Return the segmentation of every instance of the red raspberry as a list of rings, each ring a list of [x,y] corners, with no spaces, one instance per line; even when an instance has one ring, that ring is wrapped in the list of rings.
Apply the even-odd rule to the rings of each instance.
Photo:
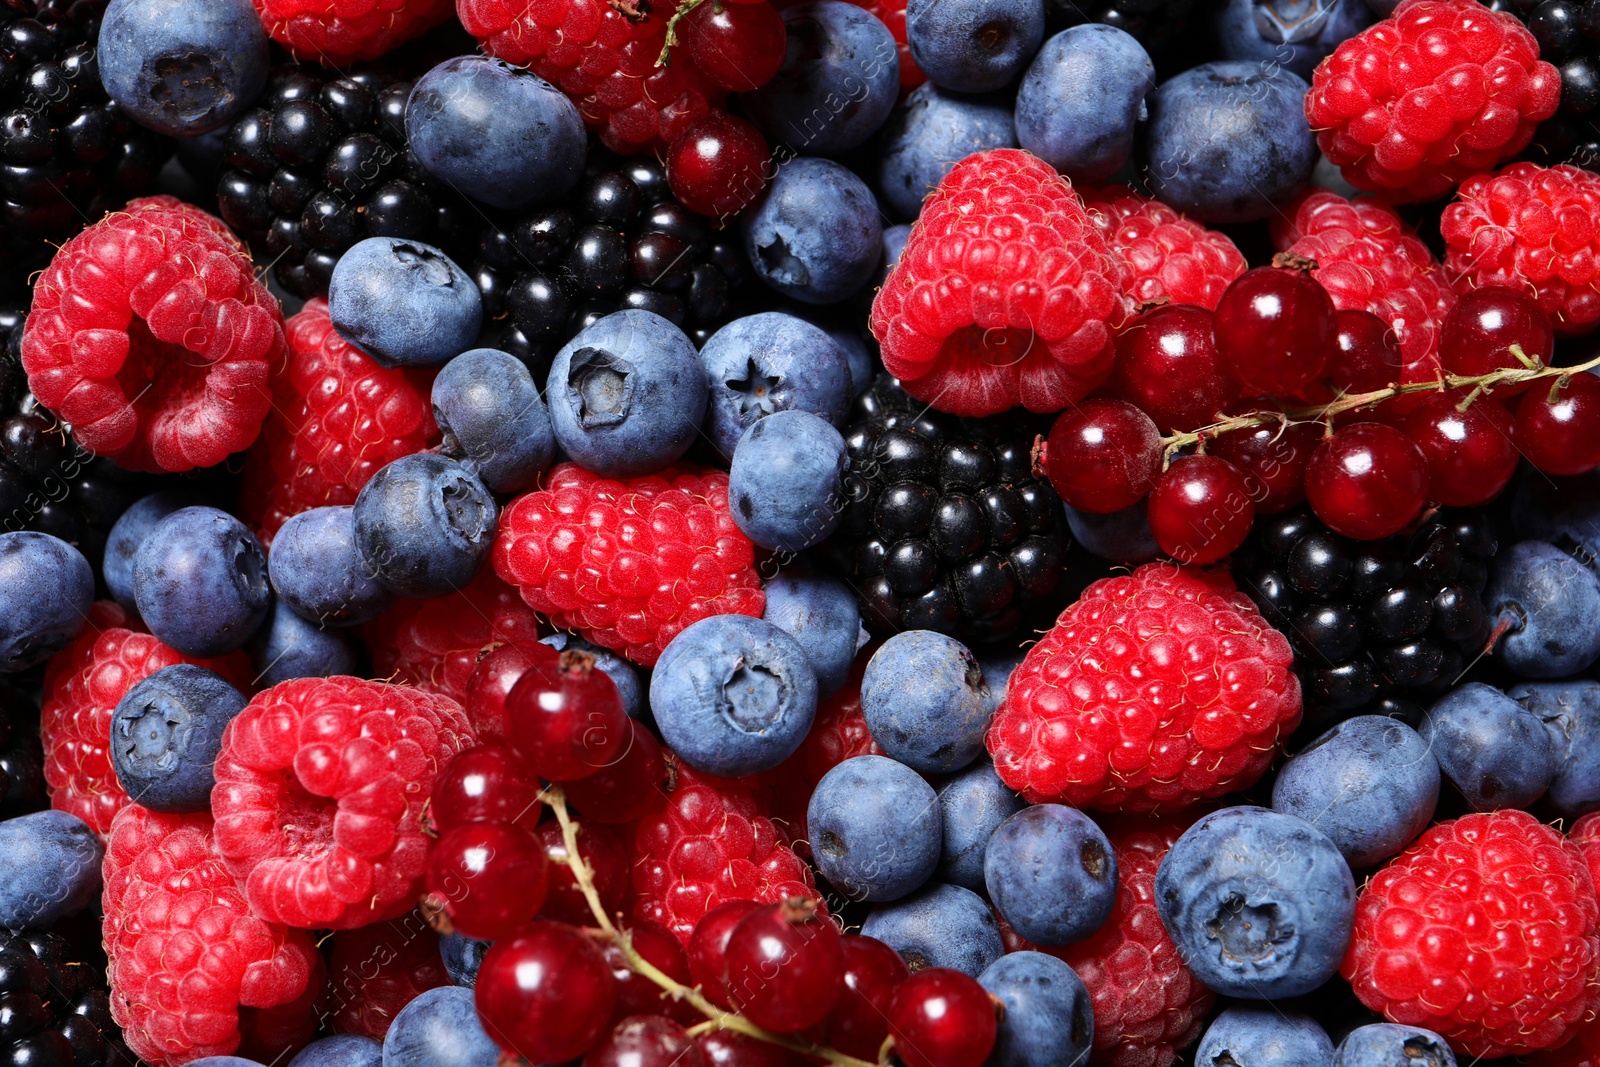
[[[547,474],[544,488],[517,498],[503,510],[492,558],[498,575],[518,587],[524,600],[562,629],[575,630],[592,642],[618,651],[641,665],[652,666],[673,637],[693,623],[715,614],[760,615],[765,603],[750,542],[733,522],[727,502],[728,474],[686,466],[670,467],[654,475],[623,481],[602,478],[567,462]]]
[[[111,1010],[129,1045],[143,1060],[156,1065],[181,1064],[200,1057],[231,1054],[241,1045],[240,1007],[269,1008],[294,1002],[306,989],[317,961],[316,950],[306,932],[284,928],[252,915],[240,890],[218,855],[209,814],[162,815],[131,804],[114,819],[105,853],[102,936],[110,963]]]
[[[1340,969],[1361,1001],[1392,1021],[1427,1028],[1446,1038],[1457,1053],[1487,1059],[1557,1047],[1600,1006],[1600,907],[1587,863],[1580,848],[1524,811],[1503,810],[1439,823],[1369,880],[1358,898],[1353,939]]]
[[[221,660],[204,660],[185,656],[135,628],[139,625],[116,603],[105,601],[94,603],[85,626],[73,643],[52,657],[46,666],[41,711],[41,741],[45,756],[45,775],[53,807],[78,816],[102,836],[110,831],[113,816],[131,801],[114,774],[109,753],[111,718],[118,703],[131,687],[161,669],[180,663],[196,663],[217,671],[245,689],[252,672],[243,653],[233,653]]]
[[[911,396],[958,415],[991,415],[1021,404],[1034,411],[1055,412],[1082,398],[1109,374],[1114,356],[1113,333],[1128,315],[1132,304],[1123,293],[1126,272],[1068,182],[1036,157],[1016,149],[997,149],[967,157],[950,171],[926,201],[903,252],[874,301],[870,327],[881,345],[884,364]]]
[[[539,619],[514,590],[503,582],[488,568],[484,568],[470,585],[456,593],[427,601],[404,599],[362,631],[372,655],[374,673],[395,682],[414,685],[465,704],[468,680],[484,652],[504,643],[534,644],[539,638]]]
[[[1600,1067],[1600,1020],[1591,1020],[1583,1025],[1570,1041],[1554,1049],[1540,1051],[1524,1057],[1527,1067]],[[1591,813],[1580,818],[1568,833],[1567,840],[1578,848],[1586,863],[1593,881],[1600,887],[1600,813]]]
[[[320,1006],[323,1015],[331,1016],[334,1029],[339,1033],[360,1035],[382,1042],[395,1016],[414,998],[429,989],[451,984],[440,953],[438,938],[422,918],[414,912],[402,918],[339,932],[333,939],[328,993]]]
[[[1033,803],[1058,802],[1113,811],[1179,811],[1201,800],[1250,786],[1264,772],[1300,719],[1301,696],[1287,639],[1269,626],[1224,571],[1205,572],[1152,562],[1129,574],[1092,583],[1016,668],[987,739],[1001,778]]]
[[[270,405],[268,377],[283,348],[282,314],[277,302],[256,279],[248,252],[217,218],[163,195],[137,200],[93,225],[61,247],[37,282],[23,338],[22,361],[36,399],[70,423],[80,445],[131,469],[177,472],[215,464],[255,441]]]
[[[926,77],[912,56],[908,44],[905,10],[908,0],[848,0],[854,5],[862,8],[877,17],[890,31],[898,47],[901,94],[908,93],[925,82]],[[778,4],[783,8],[789,4]]]
[[[727,94],[683,56],[664,66],[658,66],[668,25],[682,0],[456,0],[458,17],[487,54],[532,71],[559,88],[574,101],[585,122],[611,150],[629,155],[650,148],[665,149],[688,123],[721,108]]]
[[[299,59],[336,67],[376,58],[448,20],[454,11],[451,0],[314,0],[252,0],[267,34]]]
[[[782,842],[751,781],[703,776],[674,758],[672,764],[676,779],[663,807],[635,823],[632,837],[634,916],[665,925],[686,944],[698,920],[713,908],[730,900],[748,899],[771,904],[791,896],[816,897],[811,869]]]
[[[1091,220],[1104,236],[1111,250],[1126,266],[1123,289],[1135,306],[1166,302],[1198,305],[1214,310],[1228,284],[1246,270],[1247,263],[1231,239],[1224,234],[1208,228],[1156,200],[1141,196],[1126,186],[1079,187]]]
[[[332,326],[325,300],[315,299],[286,324],[287,354],[284,370],[273,382],[274,410],[244,462],[240,513],[266,546],[287,518],[317,506],[350,504],[376,471],[395,459],[424,450],[440,438],[431,413],[432,369],[384,368],[339,336]]]
[[[1323,151],[1353,186],[1395,202],[1425,201],[1442,196],[1470,175],[1488,171],[1526,148],[1538,123],[1554,114],[1559,101],[1560,77],[1555,67],[1538,59],[1538,46],[1532,34],[1510,13],[1489,11],[1475,0],[1406,0],[1391,17],[1344,41],[1314,72],[1305,113]]]
[[[226,727],[215,767],[216,785],[212,799],[218,850],[241,885],[255,915],[291,926],[348,929],[404,914],[415,904],[430,847],[420,821],[439,769],[457,752],[473,743],[466,716],[453,700],[413,688],[338,676],[290,680],[259,693]]]
[[[1446,244],[1446,270],[1458,292],[1495,285],[1521,289],[1531,294],[1551,319],[1559,337],[1589,333],[1600,318],[1600,175],[1567,164],[1548,168],[1529,163],[1515,163],[1497,174],[1475,177],[1462,184],[1456,201],[1444,210],[1440,228]]]
[[[1155,877],[1162,859],[1191,820],[1126,819],[1107,828],[1118,862],[1118,897],[1110,917],[1093,937],[1066,947],[1040,947],[1024,940],[1001,920],[1001,932],[1008,951],[1033,950],[1053,955],[1069,964],[1088,988],[1094,1012],[1094,1039],[1091,1063],[1113,1067],[1169,1067],[1181,1051],[1197,1039],[1216,996],[1187,969],[1160,919],[1155,899]]]

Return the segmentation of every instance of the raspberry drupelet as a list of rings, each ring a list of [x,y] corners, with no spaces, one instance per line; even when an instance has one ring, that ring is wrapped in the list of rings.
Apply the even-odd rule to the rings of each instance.
[[[252,0],[268,36],[300,59],[337,67],[357,61],[374,59],[446,21],[452,13],[451,0],[382,0],[354,4],[332,0]]]
[[[1527,1055],[1523,1061],[1530,1067],[1600,1067],[1600,1018],[1585,1023],[1569,1042],[1554,1048],[1540,1051]],[[1600,813],[1591,813],[1576,820],[1567,836],[1568,842],[1577,847],[1586,862],[1592,879],[1600,885]]]
[[[1208,228],[1172,208],[1124,186],[1079,187],[1088,215],[1104,235],[1111,250],[1128,268],[1123,289],[1136,307],[1156,303],[1193,304],[1214,310],[1228,284],[1248,267],[1242,254],[1227,235]]]

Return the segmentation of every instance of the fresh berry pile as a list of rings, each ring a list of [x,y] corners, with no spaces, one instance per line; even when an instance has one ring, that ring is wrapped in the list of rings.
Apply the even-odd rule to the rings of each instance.
[[[20,291],[0,293],[0,1059],[14,1067],[1308,1067],[1596,1067],[1600,1058],[1600,205],[1598,0],[807,0],[10,0],[0,3],[0,214]]]

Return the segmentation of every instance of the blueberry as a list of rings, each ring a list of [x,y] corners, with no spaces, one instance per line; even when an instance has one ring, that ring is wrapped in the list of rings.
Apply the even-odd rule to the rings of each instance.
[[[864,755],[844,760],[826,773],[813,791],[806,811],[810,847],[821,874],[838,890],[854,900],[891,901],[912,893],[928,880],[940,860],[941,826],[934,789],[913,770],[884,756]]]
[[[1387,1023],[1377,1023],[1356,1028],[1347,1035],[1334,1052],[1331,1067],[1392,1067],[1397,1064],[1407,1067],[1458,1067],[1457,1061],[1447,1042],[1439,1034],[1413,1026]]]
[[[385,366],[422,366],[443,363],[472,346],[482,327],[481,293],[472,279],[439,248],[424,243],[391,237],[370,237],[357,243],[340,257],[331,277],[328,306],[330,318],[338,334]]]
[[[779,293],[807,304],[834,304],[851,297],[870,281],[882,258],[882,223],[876,202],[868,186],[850,170],[830,160],[802,156],[781,164],[761,198],[743,214],[742,229],[746,254],[757,277]],[[821,0],[825,4],[861,11],[837,0]]]
[[[360,492],[354,506],[356,541],[369,572],[398,595],[421,598],[441,596],[465,587],[478,572],[493,543],[498,514],[495,501],[478,477],[459,463],[436,454],[422,453],[400,458],[381,468]]]
[[[1309,1016],[1295,1012],[1286,1012],[1276,1007],[1239,1004],[1228,1008],[1212,1021],[1195,1054],[1196,1067],[1225,1064],[1235,1067],[1327,1067],[1334,1054],[1334,1047],[1326,1032]]]
[[[1148,524],[1148,507],[1144,500],[1125,509],[1107,514],[1097,514],[1078,510],[1063,504],[1071,534],[1086,551],[1101,559],[1130,566],[1152,561],[1162,555]]]
[[[451,985],[433,988],[417,996],[396,1014],[385,1036],[382,1049],[382,1067],[497,1067],[500,1057],[499,1046],[483,1030],[475,1008],[473,990]]]
[[[304,619],[281,600],[274,604],[272,614],[251,641],[252,662],[258,673],[257,684],[264,688],[295,678],[357,674],[356,657],[347,639],[338,632],[322,629]]]
[[[892,35],[881,21],[858,6],[838,0],[817,0],[786,8],[782,13],[787,32],[787,51],[779,73],[763,87],[742,97],[748,112],[771,142],[787,144],[801,153],[836,154],[862,145],[882,126],[899,97],[899,53]]]
[[[1277,64],[1307,80],[1317,65],[1344,40],[1360,32],[1375,20],[1367,0],[1319,0],[1313,4],[1299,0],[1228,0],[1213,16],[1220,52],[1223,59]]]
[[[1352,717],[1324,733],[1281,767],[1273,785],[1272,806],[1276,811],[1302,819],[1328,835],[1353,869],[1371,866],[1400,852],[1426,828],[1433,816],[1439,796],[1441,771],[1426,741],[1404,723],[1383,716],[1367,715]]]
[[[0,882],[0,929],[17,930],[32,927],[47,927],[66,916],[81,910],[97,898],[101,883],[102,846],[96,834],[78,817],[52,808],[0,822],[0,856],[4,856],[8,873]]]
[[[797,568],[786,568],[764,585],[765,603],[763,618],[791,635],[804,649],[817,677],[819,697],[829,697],[845,685],[857,652],[867,640],[855,595],[843,581],[830,575]]]
[[[883,228],[883,234],[885,273],[896,265],[909,239],[912,227],[910,224],[899,224]],[[870,378],[862,387],[863,389],[870,384]]]
[[[952,968],[975,978],[1004,954],[1004,946],[996,919],[988,904],[977,894],[957,886],[935,882],[908,898],[875,908],[864,923],[860,933],[885,942],[899,952],[913,972],[934,967]]]
[[[269,62],[268,41],[260,19],[248,0],[207,0],[202,4],[181,0],[111,0],[102,18],[95,57],[106,93],[135,121],[160,133],[184,139],[223,127],[250,106],[266,84]]]
[[[554,457],[555,441],[549,411],[526,365],[514,356],[497,349],[477,348],[464,352],[449,361],[434,380],[431,393],[433,415],[443,437],[440,453],[459,462],[474,473],[495,493],[510,494],[533,488]]]
[[[861,685],[861,702],[870,734],[888,755],[924,773],[949,773],[969,765],[982,751],[990,717],[980,668],[969,650],[953,638],[930,630],[913,630],[894,635],[875,652],[865,668]]]
[[[632,719],[639,720],[643,718],[646,708],[646,695],[637,669],[625,659],[609,649],[594,645],[577,636],[566,633],[558,633],[541,639],[541,643],[548,645],[559,651],[571,650],[585,652],[594,657],[596,666],[612,680],[622,701],[625,713]]]
[[[1417,731],[1430,748],[1443,774],[1455,784],[1475,811],[1489,811],[1508,807],[1527,808],[1545,792],[1558,769],[1560,754],[1552,737],[1540,717],[1496,688],[1480,682],[1470,682],[1455,689],[1429,707]]]
[[[325,506],[298,513],[283,524],[273,541],[268,560],[269,576],[276,596],[311,623],[330,626],[351,626],[375,619],[393,605],[395,595],[375,578],[356,547],[354,507],[350,506]]]
[[[483,959],[493,942],[469,938],[456,933],[440,937],[440,951],[443,962],[453,984],[470,989],[475,987],[476,978]]]
[[[984,853],[985,886],[998,911],[1021,937],[1041,945],[1054,946],[1081,941],[1097,931],[1111,914],[1117,896],[1117,865],[1115,853],[1103,831],[1081,811],[1056,803],[1028,806],[1006,819],[991,835]]]
[[[996,148],[1016,148],[1018,143],[1010,104],[1003,99],[963,97],[940,89],[930,81],[915,89],[894,113],[882,134],[876,174],[877,186],[894,214],[914,221],[924,200],[954,164],[972,154]]]
[[[1587,475],[1565,478],[1553,478],[1543,475],[1525,477],[1519,481],[1512,499],[1511,514],[1515,531],[1520,539],[1544,541],[1588,554],[1591,558],[1600,557],[1600,470]]]
[[[985,850],[994,831],[1010,817],[1025,807],[1025,801],[1001,781],[991,762],[985,759],[944,780],[937,789],[941,821],[943,846],[938,873],[941,880],[978,892],[985,892],[984,867]]]
[[[405,110],[405,131],[409,146],[423,168],[444,182],[493,207],[511,210],[559,200],[578,183],[584,168],[586,152],[585,128],[576,107],[564,94],[540,78],[498,60],[472,54],[446,60],[427,72],[413,87]]]
[[[196,1067],[266,1067],[258,1061],[242,1057],[229,1055],[213,1056],[205,1057],[189,1062]]]
[[[850,396],[854,398],[867,389],[881,368],[874,345],[855,329],[822,327],[845,355],[850,377]],[[883,231],[886,255],[891,243],[890,232],[904,230],[908,235],[910,227],[888,227]],[[904,239],[902,235],[899,247],[903,249]],[[898,247],[894,253],[898,257]]]
[[[161,520],[146,537],[136,556],[134,574],[135,597],[139,613],[155,637],[179,652],[193,656],[218,656],[242,646],[266,618],[271,602],[267,561],[256,536],[234,517],[213,507],[183,507]]]
[[[1521,704],[1544,723],[1552,742],[1556,758],[1556,772],[1544,797],[1545,804],[1562,817],[1575,817],[1600,807],[1600,682],[1586,679],[1574,679],[1561,682],[1522,683],[1507,690],[1507,696]]]
[[[647,310],[625,310],[603,317],[577,334],[553,359],[546,388],[556,440],[568,456],[586,469],[606,477],[627,478],[653,473],[679,459],[695,441],[706,412],[709,384],[705,367],[689,338],[668,320]]]
[[[288,1067],[382,1067],[382,1045],[370,1038],[353,1034],[338,1034],[314,1041],[304,1048],[289,1061]]]
[[[731,460],[744,431],[765,415],[787,410],[809,411],[837,425],[844,419],[851,397],[851,375],[846,355],[825,331],[802,319],[779,312],[768,312],[732,320],[710,337],[699,353],[710,381],[710,399],[705,430],[718,450]]]
[[[1600,658],[1600,580],[1593,569],[1563,550],[1541,541],[1522,541],[1503,551],[1495,558],[1484,600],[1491,616],[1499,616],[1500,625],[1508,627],[1496,650],[1497,657],[1519,678],[1562,678],[1581,672]]]
[[[728,487],[729,506],[735,523],[756,546],[779,552],[798,552],[820,543],[835,531],[842,515],[841,480],[847,465],[845,438],[828,420],[807,411],[778,411],[753,423],[743,434],[733,454]]]
[[[1165,203],[1203,222],[1243,222],[1264,218],[1308,181],[1319,154],[1304,113],[1303,101],[1309,87],[1304,80],[1286,70],[1247,61],[1205,63],[1161,83],[1148,98],[1150,118],[1144,129],[1143,146],[1147,179],[1154,193]]]
[[[1273,1000],[1305,994],[1319,987],[1336,972],[1353,930],[1355,885],[1349,868],[1329,837],[1302,820],[1259,807],[1232,807],[1205,816],[1184,833],[1161,862],[1155,884],[1158,913],[1182,957],[1199,980],[1217,993],[1248,1000]]]
[[[0,672],[13,672],[36,665],[71,642],[82,628],[94,598],[94,572],[78,549],[51,535],[29,531],[0,533]]]
[[[933,84],[954,92],[979,93],[1003,89],[1013,83],[1038,50],[1044,37],[1046,18],[1044,0],[907,0],[905,11],[907,40],[912,57]]]
[[[213,765],[221,746],[223,729],[249,702],[243,694],[211,670],[192,664],[176,664],[155,672],[132,686],[117,704],[110,725],[111,761],[121,787],[142,806],[158,812],[183,813],[208,810],[214,781]]]
[[[1094,1036],[1093,1006],[1088,990],[1075,971],[1063,961],[1041,952],[1022,951],[1005,954],[977,976],[980,985],[1003,1004],[993,1051],[985,1062],[988,1067],[1087,1067]]]
[[[682,631],[667,646],[654,669],[649,688],[650,706],[663,739],[689,765],[708,774],[733,777],[772,769],[793,753],[804,739],[813,720],[817,701],[817,679],[802,647],[792,636],[770,623],[743,615],[718,615],[703,619]]]
[[[1023,78],[1015,102],[1016,137],[1022,146],[1077,182],[1105,182],[1117,174],[1131,158],[1138,124],[1147,117],[1146,97],[1155,84],[1155,67],[1142,45],[1125,31],[1111,26],[1093,23],[1071,27],[1047,40]]]
[[[1027,652],[1021,648],[1010,651],[997,650],[979,661],[980,670],[987,697],[986,704],[992,715],[1003,701],[1010,677],[1025,658]]]
[[[133,574],[136,554],[145,537],[164,518],[180,508],[194,503],[193,494],[174,491],[162,491],[145,496],[127,508],[108,532],[101,570],[106,586],[113,598],[127,610],[136,610]]]

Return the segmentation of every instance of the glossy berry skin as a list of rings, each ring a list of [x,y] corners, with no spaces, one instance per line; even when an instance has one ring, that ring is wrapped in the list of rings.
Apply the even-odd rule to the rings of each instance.
[[[1298,505],[1305,497],[1304,472],[1320,440],[1321,428],[1310,423],[1281,427],[1273,423],[1219,435],[1208,443],[1208,453],[1231,464],[1244,474],[1250,496],[1259,514],[1276,514]]]
[[[787,32],[782,16],[767,2],[702,5],[689,12],[678,30],[696,69],[722,88],[740,92],[754,91],[777,74],[785,59]],[[711,116],[724,116],[721,111],[713,111]]]
[[[1516,442],[1522,453],[1535,467],[1546,474],[1573,475],[1585,473],[1600,465],[1600,379],[1591,374],[1577,374],[1553,388],[1540,382],[1519,402],[1516,414]]]
[[[617,825],[632,823],[658,806],[666,789],[667,769],[662,753],[662,747],[649,730],[630,719],[626,724],[629,737],[620,756],[594,773],[567,784],[567,797],[577,808],[580,818],[590,822]]]
[[[703,1016],[691,1004],[675,1000],[653,981],[632,970],[620,949],[614,945],[607,945],[603,951],[615,977],[617,991],[615,1016],[619,1018],[640,1015],[666,1015],[688,1024],[704,1020]],[[633,946],[642,958],[677,982],[691,984],[692,978],[684,948],[675,935],[660,924],[645,920],[635,920],[627,927]]]
[[[1363,393],[1381,389],[1401,379],[1403,356],[1398,340],[1389,325],[1373,313],[1359,309],[1344,309],[1336,313],[1336,349],[1325,368],[1325,380],[1331,388],[1340,393]]]
[[[688,964],[693,981],[713,1003],[726,1008],[732,1008],[728,992],[726,955],[728,942],[735,927],[749,914],[763,907],[753,900],[730,900],[708,911],[695,926],[687,944]]]
[[[1065,503],[1078,510],[1107,515],[1138,503],[1150,491],[1160,470],[1162,452],[1159,432],[1155,423],[1140,409],[1124,400],[1092,399],[1066,412],[1052,426],[1042,460],[1053,488]]]
[[[679,1024],[661,1015],[632,1015],[619,1022],[583,1059],[583,1067],[704,1067],[705,1057],[699,1048]],[[743,10],[738,6],[731,6],[728,10]]]
[[[714,1030],[697,1036],[694,1041],[704,1055],[707,1067],[798,1067],[807,1062],[782,1047],[727,1030]]]
[[[612,1017],[616,999],[616,982],[599,946],[578,928],[559,922],[535,921],[514,936],[497,941],[483,959],[473,994],[484,1029],[507,1051],[534,1063],[565,1063],[584,1054],[599,1041]]]
[[[794,1033],[823,1022],[842,991],[845,960],[838,928],[832,919],[818,911],[815,900],[794,897],[747,914],[730,933],[724,958],[730,998],[748,1020],[777,1033]]]
[[[1323,441],[1313,454],[1306,473],[1307,497],[1316,515],[1334,531],[1359,540],[1374,540],[1396,534],[1420,514],[1428,493],[1428,463],[1423,453],[1402,431],[1374,421],[1349,425]]]
[[[1406,417],[1401,428],[1427,459],[1429,500],[1445,506],[1473,506],[1486,503],[1503,490],[1515,472],[1519,457],[1513,435],[1513,419],[1499,400],[1480,395],[1463,411],[1459,409],[1464,398],[1460,391],[1428,394]]]
[[[518,641],[505,643],[483,655],[473,668],[468,678],[463,705],[479,739],[487,743],[505,744],[509,742],[509,721],[506,710],[506,701],[523,674],[536,663],[556,664],[557,656],[552,648],[539,642],[526,643]]]
[[[1149,310],[1131,322],[1118,336],[1116,365],[1109,386],[1112,394],[1141,408],[1163,432],[1194,429],[1215,421],[1225,405],[1237,396],[1238,386],[1221,372],[1212,334],[1212,313],[1196,305],[1168,304]]]
[[[831,1047],[861,1059],[875,1060],[888,1031],[887,1012],[895,991],[909,976],[909,969],[900,954],[881,940],[853,933],[842,938],[845,965],[843,976],[844,988],[826,1020],[826,1043]]]
[[[970,976],[944,968],[929,968],[909,977],[898,987],[887,1011],[896,1054],[909,1067],[980,1067],[994,1046],[997,1028],[995,1010],[988,993]]]
[[[544,903],[548,878],[545,854],[526,830],[512,823],[481,821],[463,824],[446,833],[433,845],[425,881],[433,903],[441,908],[459,933],[481,940],[493,940],[509,935],[534,917]]]
[[[524,674],[506,700],[513,744],[540,776],[556,782],[572,781],[594,773],[622,756],[632,729],[614,685],[608,676],[594,666],[593,657],[579,652],[561,653],[554,670],[547,664],[537,664]]]
[[[568,859],[569,854],[559,824],[553,820],[541,824],[532,834],[545,853],[548,862],[549,886],[543,913],[544,917],[574,924],[589,924],[594,921],[591,909],[572,875]],[[608,913],[615,913],[625,903],[629,874],[628,855],[613,833],[603,826],[585,827],[579,834],[579,854],[591,871],[598,894]]]
[[[529,831],[537,824],[542,810],[538,796],[539,786],[513,751],[500,745],[483,745],[463,751],[450,761],[435,782],[429,812],[434,827],[442,832],[476,821],[496,821],[515,822]]]
[[[1325,289],[1305,271],[1263,267],[1249,270],[1230,285],[1215,309],[1213,323],[1216,349],[1222,370],[1251,392],[1272,394],[1293,392],[1318,378],[1337,349],[1337,323],[1333,304]]]
[[[1549,363],[1553,352],[1554,329],[1549,318],[1534,299],[1518,289],[1500,285],[1472,289],[1461,296],[1445,320],[1440,336],[1439,360],[1445,371],[1466,376],[1480,376],[1505,368],[1520,368],[1525,365],[1509,349],[1515,344],[1526,357]],[[1495,387],[1503,396],[1521,393],[1533,383],[1506,383]]]
[[[1177,460],[1157,481],[1149,498],[1148,515],[1151,529],[1161,549],[1180,563],[1209,564],[1223,559],[1241,546],[1249,533],[1255,509],[1244,474],[1225,460],[1209,455],[1194,455]]]
[[[755,201],[766,187],[771,148],[756,126],[741,118],[714,111],[683,128],[667,151],[667,177],[672,193],[685,206],[700,214],[716,217],[734,215]],[[695,10],[711,11],[713,6],[703,5]],[[763,2],[761,9],[772,10]],[[740,10],[731,6],[724,11]]]

